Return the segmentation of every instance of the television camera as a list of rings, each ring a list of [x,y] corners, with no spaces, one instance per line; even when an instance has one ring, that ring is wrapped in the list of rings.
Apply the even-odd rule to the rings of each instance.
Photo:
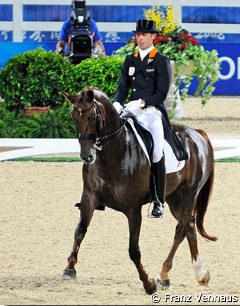
[[[68,57],[69,61],[73,64],[78,64],[82,60],[91,57],[92,51],[92,38],[90,34],[90,17],[85,1],[81,0],[72,0],[72,10],[70,19],[72,26],[72,32],[70,40],[70,54]]]

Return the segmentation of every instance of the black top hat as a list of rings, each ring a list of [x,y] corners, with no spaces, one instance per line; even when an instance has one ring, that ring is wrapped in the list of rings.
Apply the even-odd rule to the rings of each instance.
[[[156,25],[155,21],[151,20],[144,20],[146,19],[140,20],[141,19],[137,20],[136,27],[136,31],[132,31],[135,33],[141,32],[142,33],[154,33],[158,34],[159,33],[157,29],[156,30]]]

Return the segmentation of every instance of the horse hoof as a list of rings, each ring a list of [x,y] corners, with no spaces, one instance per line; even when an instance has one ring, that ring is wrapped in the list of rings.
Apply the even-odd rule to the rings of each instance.
[[[157,281],[161,288],[161,290],[165,290],[169,288],[170,286],[170,280],[168,279],[163,280],[159,279]]]
[[[62,280],[67,280],[76,279],[76,270],[72,269],[66,269],[63,271]]]
[[[199,284],[203,286],[207,286],[209,282],[210,278],[210,274],[207,270],[207,272],[203,278],[199,281]]]
[[[155,280],[153,278],[152,280],[152,286],[151,287],[147,289],[145,287],[145,292],[150,295],[151,295],[157,291],[157,284]]]

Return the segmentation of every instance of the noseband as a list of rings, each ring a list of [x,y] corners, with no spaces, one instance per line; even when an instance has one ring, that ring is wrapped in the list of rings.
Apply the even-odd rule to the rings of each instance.
[[[94,108],[95,113],[96,117],[96,129],[95,133],[79,133],[78,138],[78,139],[81,144],[81,140],[94,140],[93,147],[94,148],[100,151],[102,150],[103,146],[102,142],[104,141],[109,142],[107,141],[115,137],[120,134],[123,129],[124,125],[125,124],[121,124],[120,128],[119,128],[114,132],[110,134],[102,135],[102,131],[105,125],[105,119],[97,102],[96,99],[94,99],[91,106],[89,108],[85,109],[78,109],[80,113],[80,114],[84,113],[88,111],[92,108]],[[101,121],[102,123],[102,128],[101,125]]]

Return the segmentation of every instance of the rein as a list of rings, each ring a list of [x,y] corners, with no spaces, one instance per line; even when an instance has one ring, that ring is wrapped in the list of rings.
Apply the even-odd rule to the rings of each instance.
[[[104,126],[105,120],[99,107],[96,100],[94,98],[92,105],[88,108],[83,110],[79,109],[79,112],[82,113],[89,111],[92,107],[94,108],[96,115],[96,132],[87,134],[83,133],[79,133],[78,138],[79,142],[81,142],[81,140],[95,140],[92,147],[100,151],[107,145],[107,142],[116,137],[121,133],[125,125],[125,122],[115,131],[111,134],[101,135],[101,133]],[[102,120],[103,124],[101,125],[103,125],[102,129],[101,129],[100,125]],[[105,141],[106,141],[105,145],[101,143]],[[101,122],[100,119],[100,117],[101,118]]]

